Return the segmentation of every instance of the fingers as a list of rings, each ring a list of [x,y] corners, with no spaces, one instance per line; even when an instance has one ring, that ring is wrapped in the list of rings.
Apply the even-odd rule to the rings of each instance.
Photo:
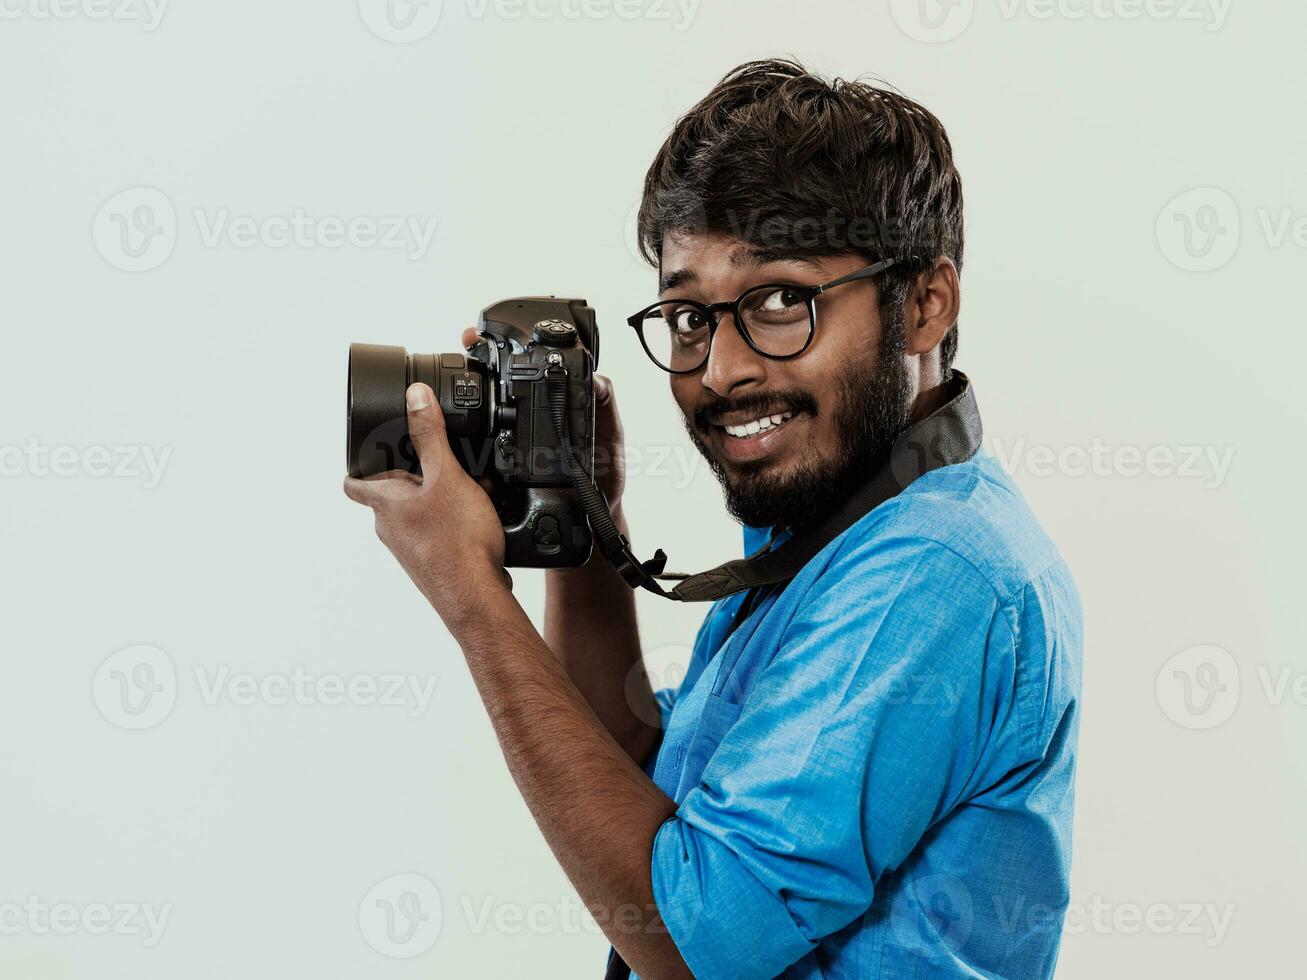
[[[378,498],[379,491],[376,486],[362,479],[347,476],[344,481],[343,489],[346,496],[354,502],[367,506],[372,506]]]
[[[403,495],[422,485],[419,477],[406,471],[390,471],[384,473],[361,478],[347,477],[344,482],[344,491],[347,497],[356,502],[372,506],[381,500]]]
[[[596,418],[596,425],[601,434],[610,438],[621,437],[622,427],[616,404],[612,380],[605,376],[594,375]]]
[[[465,349],[472,346],[476,343],[479,336],[477,329],[473,327],[469,327],[462,332],[461,339],[462,344]]]
[[[421,464],[425,482],[434,478],[440,471],[445,459],[451,453],[447,440],[443,414],[431,388],[422,382],[408,386],[406,393],[409,433]]]

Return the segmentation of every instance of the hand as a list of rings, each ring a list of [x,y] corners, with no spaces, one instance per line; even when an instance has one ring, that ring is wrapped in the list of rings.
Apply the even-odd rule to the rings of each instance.
[[[618,510],[625,483],[625,465],[623,428],[616,406],[611,380],[605,376],[594,375],[595,408],[595,480],[613,512]],[[463,346],[467,348],[476,343],[479,336],[475,328],[466,328],[462,335]]]
[[[487,586],[509,584],[504,564],[504,536],[501,523],[487,492],[460,466],[448,442],[443,415],[430,387],[417,383],[406,390],[409,431],[423,470],[421,479],[401,471],[366,479],[346,478],[343,489],[349,498],[374,509],[376,533],[446,622],[470,612]]]

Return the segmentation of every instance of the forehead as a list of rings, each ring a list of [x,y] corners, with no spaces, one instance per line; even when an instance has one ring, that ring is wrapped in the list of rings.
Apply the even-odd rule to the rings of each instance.
[[[664,238],[659,272],[661,293],[679,286],[704,285],[719,285],[739,280],[758,271],[801,272],[819,276],[825,275],[845,258],[837,256],[820,256],[768,249],[725,232],[711,231],[698,232],[672,231]]]

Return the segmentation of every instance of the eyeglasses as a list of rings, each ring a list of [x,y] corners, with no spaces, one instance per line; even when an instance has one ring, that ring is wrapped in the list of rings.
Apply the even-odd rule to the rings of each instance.
[[[768,358],[782,360],[797,357],[809,347],[815,333],[816,317],[815,298],[836,286],[873,277],[899,263],[897,258],[878,262],[819,286],[773,283],[752,287],[731,303],[704,304],[689,300],[673,299],[662,300],[629,317],[627,323],[635,329],[648,356],[658,366],[671,374],[687,374],[696,371],[706,363],[721,314],[730,313],[739,332],[751,349]]]

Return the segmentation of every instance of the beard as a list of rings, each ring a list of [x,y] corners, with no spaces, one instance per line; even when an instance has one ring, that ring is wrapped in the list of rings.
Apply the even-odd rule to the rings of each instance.
[[[828,514],[886,462],[895,439],[906,429],[911,419],[912,383],[905,360],[906,344],[902,323],[887,323],[874,365],[851,364],[833,381],[838,396],[832,411],[837,444],[831,452],[810,444],[795,466],[776,474],[766,462],[727,469],[713,454],[700,434],[710,413],[752,407],[751,399],[723,400],[695,411],[694,419],[683,419],[690,436],[722,486],[728,512],[738,521],[752,527],[797,528]],[[808,392],[793,390],[759,397],[758,402],[783,403],[817,417],[817,403]]]

